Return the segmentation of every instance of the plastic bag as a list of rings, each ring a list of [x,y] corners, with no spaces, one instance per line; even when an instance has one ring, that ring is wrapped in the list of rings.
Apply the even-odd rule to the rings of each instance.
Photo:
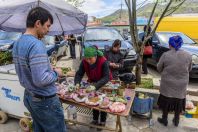
[[[195,107],[193,103],[189,98],[189,95],[187,95],[186,98],[186,104],[185,108],[188,109],[193,109]]]

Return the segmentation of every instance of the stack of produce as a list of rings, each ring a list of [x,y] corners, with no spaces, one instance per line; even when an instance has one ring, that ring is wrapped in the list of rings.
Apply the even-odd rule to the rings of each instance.
[[[56,84],[57,86],[58,94],[64,99],[72,99],[77,102],[82,103],[84,103],[91,106],[97,106],[100,108],[104,109],[108,109],[112,112],[123,112],[126,108],[127,100],[122,96],[118,96],[117,93],[111,92],[113,93],[109,94],[108,95],[101,92],[95,90],[95,87],[91,85],[86,82],[82,82],[80,88],[75,87],[73,83],[73,81],[71,78],[70,80],[66,79],[66,81],[65,81],[60,84]],[[118,87],[117,83],[112,85],[111,83],[109,84],[114,87]]]

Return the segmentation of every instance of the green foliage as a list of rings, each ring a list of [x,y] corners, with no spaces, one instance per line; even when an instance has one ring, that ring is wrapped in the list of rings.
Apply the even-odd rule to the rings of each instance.
[[[29,123],[29,132],[33,132],[33,121],[32,119]]]
[[[0,52],[0,67],[2,65],[11,64],[12,62],[12,52],[7,51],[5,52]]]
[[[153,79],[151,78],[142,78],[141,80],[141,84],[139,86],[140,88],[144,88],[151,89],[153,88]]]

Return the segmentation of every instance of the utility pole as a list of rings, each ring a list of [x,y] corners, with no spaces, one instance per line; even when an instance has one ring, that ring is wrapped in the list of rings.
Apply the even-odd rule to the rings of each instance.
[[[122,17],[122,7],[123,3],[122,5],[122,0],[121,0],[121,4],[120,17],[120,21]]]

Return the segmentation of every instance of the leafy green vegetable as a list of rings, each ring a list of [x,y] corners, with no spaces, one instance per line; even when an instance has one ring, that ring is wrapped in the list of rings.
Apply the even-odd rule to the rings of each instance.
[[[11,64],[13,59],[12,58],[12,52],[8,51],[4,52],[0,52],[0,67],[2,65]]]
[[[141,84],[138,86],[142,88],[152,89],[153,87],[153,79],[151,78],[142,78],[141,80]]]
[[[67,74],[67,72],[71,71],[71,68],[69,67],[65,67],[67,68],[61,68],[63,73],[63,74]]]

